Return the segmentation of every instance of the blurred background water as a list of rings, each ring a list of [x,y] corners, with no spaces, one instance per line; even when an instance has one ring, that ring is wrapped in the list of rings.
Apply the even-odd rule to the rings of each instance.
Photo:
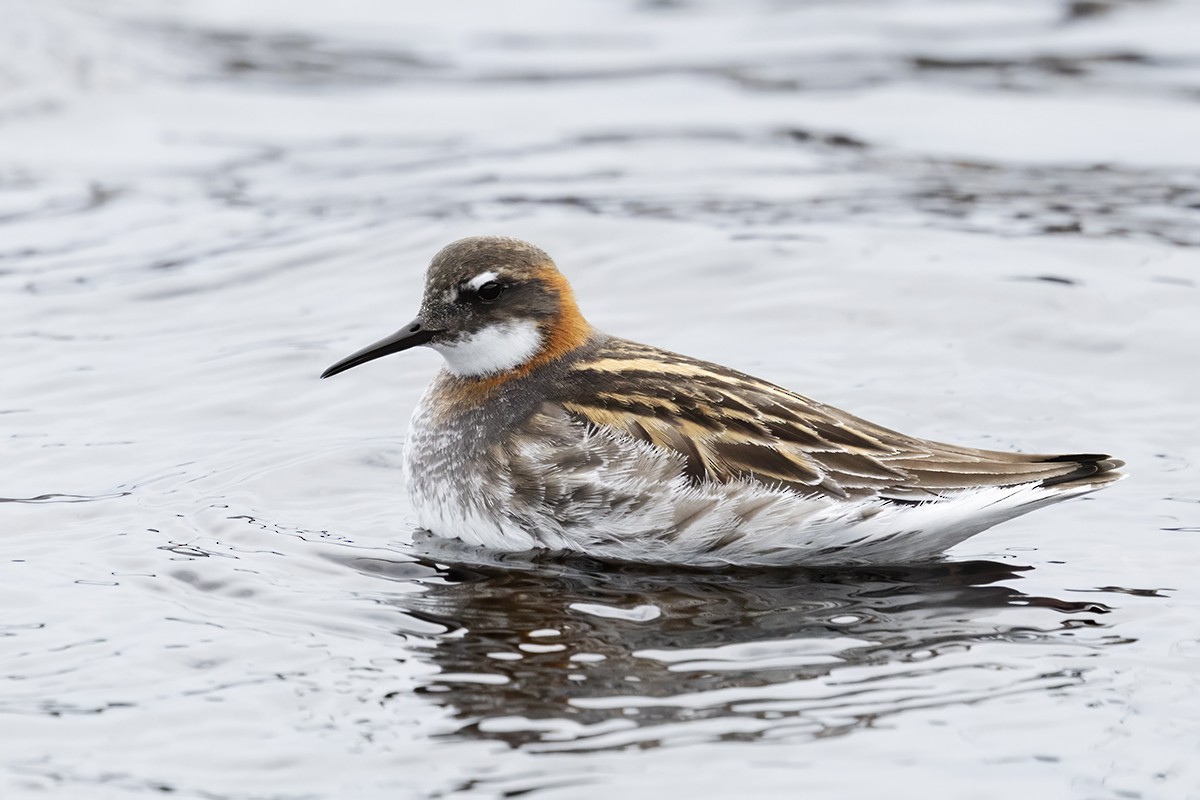
[[[0,438],[0,797],[110,798],[643,797],[1200,798],[1200,701],[1200,365],[1200,4],[1185,0],[597,1],[417,4],[264,0],[1,0],[0,5]],[[582,562],[456,564],[418,557],[397,467],[408,415],[439,359],[421,351],[321,383],[322,368],[412,317],[428,257],[450,239],[484,232],[527,237],[555,255],[597,327],[751,371],[894,428],[981,447],[1117,453],[1133,477],[1105,492],[998,527],[957,547],[944,564],[861,571],[727,573],[645,570]]]

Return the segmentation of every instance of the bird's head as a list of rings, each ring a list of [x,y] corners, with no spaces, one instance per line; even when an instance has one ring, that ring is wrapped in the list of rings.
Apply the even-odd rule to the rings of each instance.
[[[443,355],[448,371],[463,379],[488,379],[525,372],[585,344],[593,332],[578,310],[568,282],[545,252],[526,242],[506,237],[471,237],[451,243],[435,255],[426,273],[424,295],[418,317],[397,332],[335,363],[322,374],[323,379],[383,356],[425,344]]]

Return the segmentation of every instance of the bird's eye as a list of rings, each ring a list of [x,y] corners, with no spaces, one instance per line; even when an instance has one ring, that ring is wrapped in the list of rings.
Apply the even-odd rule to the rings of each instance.
[[[496,301],[503,293],[505,288],[501,283],[494,281],[488,281],[480,286],[476,291],[476,295],[482,302],[489,303]]]

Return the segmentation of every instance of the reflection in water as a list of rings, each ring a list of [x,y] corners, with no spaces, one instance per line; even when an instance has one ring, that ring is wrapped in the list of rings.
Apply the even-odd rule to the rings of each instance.
[[[500,740],[532,750],[593,749],[707,739],[738,739],[785,735],[821,736],[847,732],[899,711],[971,702],[1020,692],[1049,691],[1083,681],[1083,670],[1039,671],[1029,647],[1076,647],[1082,656],[1117,637],[1076,640],[1076,628],[1103,628],[1095,617],[1111,610],[1102,604],[1027,595],[1006,584],[1030,568],[986,561],[929,564],[917,567],[703,572],[609,564],[584,558],[531,560],[477,557],[465,561],[463,552],[418,560],[348,559],[349,565],[362,572],[423,585],[425,591],[392,600],[404,614],[403,636],[434,641],[428,657],[441,670],[420,690],[451,710],[462,723],[456,734]]]

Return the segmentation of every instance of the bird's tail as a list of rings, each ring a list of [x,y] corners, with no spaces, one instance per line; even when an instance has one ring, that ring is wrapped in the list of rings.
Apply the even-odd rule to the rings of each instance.
[[[1066,469],[1061,473],[1042,479],[1041,487],[1065,490],[1082,489],[1090,491],[1124,478],[1126,474],[1119,471],[1120,467],[1125,466],[1123,461],[1104,454],[1070,454],[1041,458],[1039,463],[1062,463]]]

